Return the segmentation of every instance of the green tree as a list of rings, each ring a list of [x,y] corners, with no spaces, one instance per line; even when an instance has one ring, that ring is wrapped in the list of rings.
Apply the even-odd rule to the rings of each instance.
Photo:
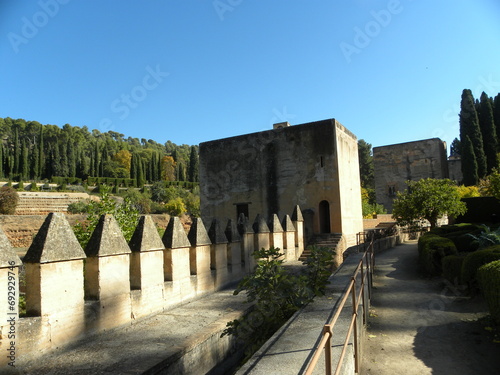
[[[487,174],[490,174],[493,169],[498,168],[497,147],[498,149],[497,137],[493,115],[493,112],[490,99],[486,93],[482,92],[480,99],[479,114],[478,118],[482,135],[484,152],[486,157],[487,170]]]
[[[461,103],[461,109],[459,117],[460,131],[460,140],[463,145],[467,136],[468,136],[472,144],[477,165],[477,173],[479,178],[485,177],[487,172],[487,165],[483,145],[483,141],[478,118],[472,93],[470,89],[464,89],[462,94]],[[472,155],[461,155],[462,161]],[[462,167],[463,176],[465,176],[465,172]]]
[[[359,167],[360,171],[361,187],[374,189],[374,169],[372,151],[372,144],[365,142],[362,138],[358,142],[358,147]]]
[[[479,181],[477,164],[472,143],[469,137],[466,135],[464,141],[461,142],[462,150],[461,163],[461,167],[463,178],[462,183],[466,186],[472,186],[477,185]]]
[[[425,219],[430,223],[431,228],[436,227],[438,219],[444,215],[453,216],[464,214],[466,211],[466,204],[460,200],[460,195],[457,187],[454,182],[448,179],[436,179],[428,178],[417,181],[407,181],[408,188],[403,192],[398,192],[397,197],[394,201],[393,210],[393,217],[400,225],[413,225]]]
[[[500,93],[498,94],[497,94],[493,100],[493,114],[496,131],[497,137],[497,143],[499,147],[499,152],[500,150]]]
[[[192,182],[198,182],[199,176],[199,160],[197,151],[195,146],[192,146],[190,150],[189,164],[188,173],[188,180]]]
[[[452,142],[450,146],[450,156],[462,155],[461,154],[461,146],[460,142],[458,138],[455,138]]]
[[[481,194],[484,196],[492,196],[500,200],[500,171],[497,169],[493,169],[492,173],[483,180],[481,181],[480,188]]]

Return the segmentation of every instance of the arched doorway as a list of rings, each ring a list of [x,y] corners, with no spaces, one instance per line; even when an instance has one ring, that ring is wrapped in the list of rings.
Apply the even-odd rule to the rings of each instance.
[[[328,201],[324,200],[319,203],[319,225],[320,233],[331,233],[330,212],[330,206]]]

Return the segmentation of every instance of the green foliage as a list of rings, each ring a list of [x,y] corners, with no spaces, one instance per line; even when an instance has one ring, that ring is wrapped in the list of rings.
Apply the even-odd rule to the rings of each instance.
[[[487,174],[491,174],[492,170],[498,168],[498,164],[497,151],[498,147],[496,130],[493,115],[493,111],[490,99],[487,94],[483,91],[480,98],[480,102],[478,114],[479,124],[483,140],[483,147],[486,159],[487,170]]]
[[[186,208],[184,203],[181,197],[177,197],[168,201],[165,205],[167,212],[168,213],[173,216],[179,216],[186,212]]]
[[[401,225],[415,225],[425,219],[430,222],[431,228],[435,227],[439,218],[445,215],[456,216],[466,213],[466,205],[461,200],[456,186],[450,179],[436,179],[428,178],[417,181],[407,181],[408,187],[403,193],[399,192],[393,206],[393,217]]]
[[[498,169],[493,169],[491,174],[481,181],[480,185],[480,189],[481,195],[486,196],[492,196],[499,200],[500,200],[500,173]]]
[[[315,295],[322,294],[326,285],[331,272],[333,254],[330,249],[313,247],[311,257],[306,263],[306,271],[299,275],[295,275],[283,267],[283,255],[278,248],[271,247],[269,250],[263,249],[252,253],[257,263],[253,273],[245,277],[239,284],[234,293],[236,295],[245,290],[247,297],[247,302],[255,303],[253,307],[243,318],[228,322],[222,336],[229,335],[234,335],[247,345],[247,356],[257,349],[296,311],[311,301]]]
[[[495,322],[500,325],[500,259],[486,264],[480,267],[477,273],[480,288],[484,297],[487,302],[490,313]]]
[[[456,285],[461,283],[461,273],[462,267],[466,254],[460,253],[456,255],[449,255],[442,258],[442,273],[443,277],[451,282],[451,283]]]
[[[30,186],[30,191],[33,192],[40,191],[40,190],[37,184],[35,183],[37,182],[32,182]]]
[[[477,235],[471,234],[469,232],[468,236],[469,236],[479,244],[478,248],[483,249],[490,246],[500,244],[500,228],[495,229],[497,230],[492,230],[485,225],[481,225],[482,229],[483,229],[481,233]]]
[[[430,233],[431,234],[426,234],[420,237],[418,242],[419,262],[423,271],[430,275],[440,275],[442,272],[442,260],[445,256],[454,255],[458,253],[454,243],[449,239]]]
[[[73,202],[69,204],[67,209],[68,213],[75,214],[83,214],[88,213],[89,209],[89,201],[85,200],[78,200],[80,201]]]
[[[141,192],[134,188],[129,188],[123,196],[125,200],[126,200],[132,205],[133,205],[140,214],[147,214],[151,213],[151,205],[152,201],[151,201],[149,192]]]
[[[109,188],[103,185],[102,184],[100,194],[100,200],[98,201],[91,200],[88,205],[88,214],[86,223],[78,223],[72,228],[79,242],[83,248],[85,248],[101,216],[105,214],[112,214],[118,223],[126,240],[130,240],[137,225],[139,214],[136,208],[126,199],[120,205],[113,199],[109,193]]]
[[[460,133],[460,139],[462,146],[462,153],[461,157],[462,161],[462,170],[465,185],[473,185],[477,184],[477,181],[468,181],[469,176],[475,175],[479,178],[485,177],[487,169],[486,157],[485,156],[483,144],[483,137],[481,131],[472,93],[470,89],[464,89],[462,93],[461,102],[461,110],[459,115]],[[475,160],[477,167],[476,171],[467,169],[471,166],[471,160]],[[470,153],[469,148],[466,142],[470,143],[472,146],[472,153]]]
[[[0,176],[12,179],[17,176],[21,179],[50,179],[55,176],[62,178],[78,178],[83,181],[90,176],[99,177],[129,177],[129,169],[132,178],[137,182],[160,180],[160,159],[165,156],[176,155],[176,163],[186,169],[186,165],[192,161],[197,163],[198,146],[178,145],[168,141],[164,144],[149,140],[128,137],[113,131],[102,133],[95,129],[91,131],[86,127],[73,127],[67,124],[61,128],[55,125],[43,125],[35,121],[26,121],[22,119],[7,118],[0,119],[4,147],[0,150],[1,158],[4,162],[0,164]],[[179,177],[186,178],[186,173],[179,173]],[[59,186],[62,182],[56,182]]]
[[[477,285],[477,281],[476,277],[478,269],[483,265],[491,262],[500,259],[500,245],[496,245],[482,250],[479,250],[468,254],[464,260],[462,267],[461,278],[462,282],[468,284],[474,289]]]
[[[0,189],[0,214],[7,215],[12,215],[15,213],[19,198],[17,191],[13,187],[9,186],[2,186]]]
[[[358,142],[358,149],[359,165],[361,185],[364,188],[374,188],[374,168],[372,152],[372,144],[365,142],[362,138]]]

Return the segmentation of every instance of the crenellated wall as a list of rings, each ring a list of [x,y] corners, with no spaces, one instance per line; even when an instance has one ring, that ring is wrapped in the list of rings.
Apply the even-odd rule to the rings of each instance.
[[[242,216],[237,223],[229,220],[226,224],[214,219],[207,228],[200,218],[195,219],[187,235],[178,217],[172,217],[161,239],[150,216],[142,216],[131,240],[127,243],[114,217],[110,215],[102,216],[85,249],[80,246],[64,213],[50,213],[45,220],[22,261],[22,263],[4,233],[0,228],[0,289],[5,296],[0,305],[0,353],[12,353],[13,360],[37,358],[41,353],[75,342],[90,335],[133,323],[136,319],[173,308],[185,302],[224,288],[240,279],[254,267],[253,250],[273,245],[281,248],[287,259],[296,260],[303,250],[303,225],[300,209],[297,205],[292,217],[285,215],[282,225],[276,215],[268,224],[258,215],[252,226]],[[25,265],[27,317],[19,317],[17,302],[19,298],[19,269]],[[0,366],[6,366],[12,358],[1,354]],[[14,297],[12,304],[7,297],[8,293]]]

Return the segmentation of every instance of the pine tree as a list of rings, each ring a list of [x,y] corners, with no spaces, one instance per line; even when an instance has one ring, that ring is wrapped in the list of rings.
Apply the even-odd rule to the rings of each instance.
[[[19,130],[18,126],[15,126],[14,131],[14,149],[13,170],[13,174],[15,175],[19,175],[21,171],[20,165],[21,155],[21,149],[19,139]]]
[[[487,166],[487,174],[489,175],[494,168],[498,168],[497,151],[497,138],[490,99],[486,93],[483,91],[480,98],[479,121],[483,142],[483,147],[486,158]]]
[[[467,89],[464,89],[462,94],[461,105],[461,109],[459,117],[460,129],[460,139],[463,146],[466,137],[468,136],[474,151],[475,160],[477,164],[477,173],[479,178],[486,177],[487,167],[486,159],[483,146],[483,142],[473,96],[471,90]],[[462,156],[462,171],[465,177],[464,168],[464,158],[471,157],[470,153]],[[465,161],[465,165],[469,163],[469,161]]]
[[[29,168],[28,153],[28,149],[26,145],[26,142],[23,140],[21,144],[21,160],[20,173],[20,177],[23,181],[24,180],[28,179],[29,175]]]
[[[460,141],[456,137],[452,142],[450,146],[450,156],[462,155],[461,154],[460,145]]]
[[[469,137],[465,136],[464,142],[461,142],[462,153],[461,157],[462,165],[462,170],[463,178],[462,183],[466,186],[470,186],[477,185],[479,181],[477,170],[477,164],[472,143]]]
[[[42,178],[45,176],[45,156],[44,151],[43,126],[40,126],[40,131],[38,149],[38,165],[39,165],[38,169],[38,173],[37,177]]]

